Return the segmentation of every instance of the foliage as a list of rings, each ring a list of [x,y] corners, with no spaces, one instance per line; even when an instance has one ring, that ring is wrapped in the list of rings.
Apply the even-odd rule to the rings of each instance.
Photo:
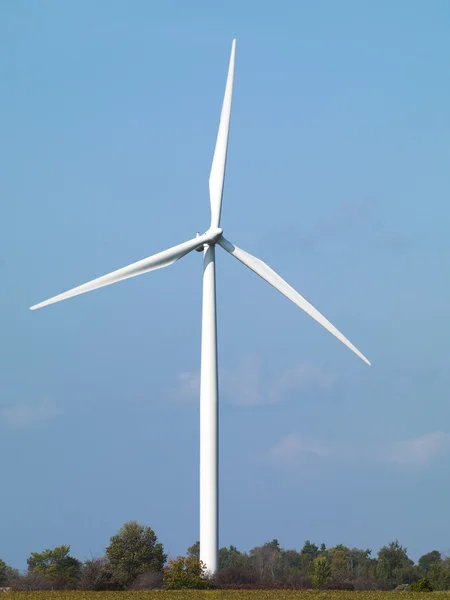
[[[418,567],[423,571],[428,574],[432,566],[442,561],[442,557],[440,551],[434,550],[420,557],[418,563]]]
[[[28,569],[37,573],[50,580],[62,580],[66,582],[71,582],[76,580],[79,575],[81,568],[81,562],[77,559],[70,556],[70,545],[62,545],[51,549],[47,549],[42,552],[35,552],[27,559]]]
[[[277,539],[273,539],[273,540],[264,544],[264,547],[277,551],[279,551],[281,550],[279,542]]]
[[[450,589],[450,559],[447,559],[438,563],[433,563],[430,567],[428,576],[432,585],[435,590],[445,590]]]
[[[187,556],[195,558],[198,560],[200,559],[200,543],[201,542],[197,541],[187,549]]]
[[[81,591],[49,592],[7,593],[0,596],[2,600],[359,600],[392,600],[392,592],[367,592],[362,595],[351,591],[312,591],[308,592],[292,590],[246,590],[238,591],[232,590],[228,591],[218,590],[192,590],[174,591],[158,590],[156,591],[145,591],[137,592],[133,591],[115,592],[85,592]],[[436,596],[431,593],[425,593],[421,596],[423,600],[436,600]],[[414,599],[416,595],[404,593],[402,597]]]
[[[57,580],[53,581],[34,571],[28,571],[11,582],[10,586],[13,591],[37,591],[58,589],[66,587],[63,583]]]
[[[251,566],[252,565],[245,564],[235,567],[229,567],[219,570],[215,578],[215,582],[216,586],[222,589],[253,589],[257,585],[259,580],[257,574]]]
[[[0,558],[0,587],[6,587],[10,586],[13,581],[19,577],[19,572],[15,569],[11,568],[7,563]]]
[[[162,573],[158,572],[159,573],[151,572],[147,572],[139,575],[133,583],[131,587],[132,590],[146,590],[161,589],[163,585],[163,577]]]
[[[311,580],[314,588],[317,589],[326,587],[330,583],[331,579],[331,567],[326,557],[322,555],[316,557],[313,563],[311,571]]]
[[[244,556],[235,546],[230,545],[228,548],[224,547],[219,549],[219,569],[237,568],[243,565],[244,561],[245,561]]]
[[[335,581],[335,582],[328,585],[327,588],[329,590],[346,590],[351,591],[355,590],[355,588],[354,584],[350,581]]]
[[[6,586],[7,580],[8,580],[7,573],[8,566],[7,565],[1,558],[0,561],[0,586]]]
[[[330,560],[331,572],[335,580],[342,581],[351,578],[352,574],[352,570],[351,553],[350,549],[342,545],[339,545],[335,547],[328,549],[327,553]]]
[[[397,540],[383,547],[378,551],[378,560],[376,573],[379,579],[389,584],[402,583],[404,581],[398,581],[398,575],[401,570],[414,564],[407,556],[407,549],[402,547]]]
[[[240,599],[245,600],[269,600],[269,596],[264,590],[256,592],[252,591],[247,591],[236,593],[235,591],[209,590],[183,590],[182,592],[171,590],[162,590],[144,591],[137,593],[131,590],[121,592],[120,595],[116,592],[105,592],[101,593],[90,591],[86,591],[74,590],[61,592],[53,591],[44,593],[36,591],[34,592],[18,592],[8,591],[4,593],[0,589],[0,598],[3,600],[204,600],[236,600]],[[282,600],[299,600],[297,596],[285,595]],[[374,598],[371,600],[387,600],[382,598]],[[277,600],[273,596],[272,591],[272,600]],[[427,600],[424,596],[423,600]]]
[[[135,521],[127,522],[120,530],[119,533],[110,539],[110,544],[106,550],[106,555],[110,563],[114,573],[114,577],[126,585],[131,584],[136,578],[139,575],[146,572],[162,572],[166,557],[161,543],[159,543],[157,537],[151,528],[141,525]]]
[[[303,556],[308,558],[308,560],[312,562],[317,556],[319,552],[319,547],[315,544],[310,542],[310,540],[307,540],[304,544],[303,549],[302,547],[301,553]]]
[[[83,564],[70,555],[70,546],[62,546],[32,554],[28,560],[28,571],[21,575],[0,559],[0,587],[9,587],[16,592],[78,589],[84,592],[91,591],[106,592],[132,590],[141,592],[163,587],[165,582],[169,589],[208,588],[227,590],[310,590],[317,587],[323,590],[367,592],[395,590],[407,592],[411,589],[429,589],[428,584],[423,581],[425,577],[432,589],[438,591],[450,590],[450,557],[442,556],[436,549],[423,555],[416,564],[407,556],[407,551],[397,540],[381,548],[374,558],[370,549],[350,548],[341,544],[327,548],[324,543],[319,546],[308,539],[300,550],[283,548],[276,538],[246,552],[239,551],[234,545],[219,548],[219,572],[215,574],[214,581],[207,577],[199,560],[200,546],[198,541],[187,549],[187,558],[179,557],[164,569],[166,557],[154,531],[133,521],[125,524],[117,534],[111,538],[105,557],[86,560]]]
[[[164,588],[168,590],[189,589],[208,589],[212,587],[212,580],[207,576],[205,564],[193,557],[176,557],[178,559],[170,560],[168,565],[164,570],[163,580]]]
[[[282,564],[282,554],[277,542],[275,539],[275,545],[273,542],[253,548],[250,552],[250,563],[254,569],[258,574],[260,581],[265,582],[274,582],[280,578],[283,565]]]
[[[102,558],[94,558],[90,559],[85,562],[81,571],[78,585],[80,589],[85,590],[101,591],[110,590],[119,590],[123,589],[123,585],[115,576],[112,568],[108,560],[104,557]]]
[[[416,582],[412,583],[410,586],[410,591],[413,592],[432,592],[433,588],[430,582],[427,578],[422,578]]]

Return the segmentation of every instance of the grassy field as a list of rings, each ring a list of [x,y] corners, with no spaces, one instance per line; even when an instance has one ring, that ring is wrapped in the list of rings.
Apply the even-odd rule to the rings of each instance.
[[[437,596],[440,600],[445,598],[450,600],[450,592],[417,593],[401,592],[357,592],[335,591],[300,591],[280,590],[224,591],[219,590],[203,591],[187,590],[185,591],[146,591],[124,592],[94,592],[72,591],[38,592],[12,592],[0,594],[0,600],[147,600],[273,600],[393,600],[397,598],[401,600],[431,600]]]

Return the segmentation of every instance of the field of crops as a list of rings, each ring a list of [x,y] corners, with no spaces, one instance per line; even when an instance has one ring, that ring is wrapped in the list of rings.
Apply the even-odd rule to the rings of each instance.
[[[434,600],[450,599],[450,592],[417,593],[401,592],[358,592],[336,591],[301,591],[279,590],[225,591],[217,590],[205,591],[187,590],[185,591],[145,591],[123,592],[94,592],[72,591],[38,592],[12,592],[0,594],[0,600],[217,600],[364,600]]]

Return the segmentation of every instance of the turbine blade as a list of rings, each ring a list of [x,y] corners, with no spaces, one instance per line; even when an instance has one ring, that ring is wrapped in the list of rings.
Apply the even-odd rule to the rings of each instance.
[[[148,272],[164,267],[168,266],[184,256],[196,248],[202,245],[210,239],[212,234],[208,233],[161,252],[124,267],[67,291],[60,294],[33,306],[29,309],[34,310],[90,291]]]
[[[310,316],[320,324],[351,350],[361,359],[370,366],[369,360],[340,332],[316,309],[264,262],[241,249],[222,237],[218,242],[224,249],[270,284],[294,303],[301,308]]]
[[[233,39],[229,67],[224,97],[217,140],[209,179],[209,184],[211,211],[211,228],[219,227],[220,221],[222,198],[226,164],[227,150],[230,120],[233,88],[236,40]]]

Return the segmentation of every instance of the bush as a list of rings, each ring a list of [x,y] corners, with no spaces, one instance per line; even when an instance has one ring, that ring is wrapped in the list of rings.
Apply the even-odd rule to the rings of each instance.
[[[12,581],[16,580],[20,575],[18,570],[12,568],[8,565],[0,558],[0,588],[7,588],[11,586]]]
[[[394,591],[410,591],[410,584],[408,584],[404,583],[406,584],[401,584],[396,587]]]
[[[222,588],[239,587],[244,585],[247,586],[257,583],[258,578],[253,569],[245,566],[238,566],[234,567],[230,567],[222,569],[217,573],[215,580],[217,586]]]
[[[283,582],[263,582],[259,581],[259,582],[247,584],[218,584],[214,587],[217,589],[224,590],[240,590],[238,591],[247,590],[288,590],[311,589],[311,584],[307,587],[300,585],[295,585]]]
[[[61,589],[58,584],[58,581],[50,581],[41,574],[33,571],[29,571],[11,581],[10,586],[12,591],[48,591],[54,589]]]
[[[331,590],[355,591],[355,587],[354,584],[350,581],[336,581],[328,585],[326,589]]]
[[[311,579],[302,575],[302,573],[297,570],[293,568],[289,568],[285,570],[284,578],[286,582],[290,589],[312,589],[312,584]]]
[[[390,585],[373,577],[359,577],[352,581],[356,591],[373,591],[378,590],[383,591],[387,591],[391,589]]]
[[[143,573],[137,577],[130,588],[132,590],[144,590],[161,589],[163,585],[163,578],[161,573],[157,572],[153,572],[149,572]]]
[[[171,590],[182,589],[208,589],[213,587],[213,580],[206,575],[206,565],[194,557],[178,557],[177,559],[169,561],[169,565],[164,570],[163,580],[165,589]]]
[[[123,584],[115,576],[111,566],[106,558],[93,558],[86,561],[82,567],[79,582],[79,586],[81,590],[102,591],[119,591],[124,589]]]
[[[432,592],[433,588],[430,581],[426,578],[422,578],[415,582],[410,585],[410,591],[415,592]]]

